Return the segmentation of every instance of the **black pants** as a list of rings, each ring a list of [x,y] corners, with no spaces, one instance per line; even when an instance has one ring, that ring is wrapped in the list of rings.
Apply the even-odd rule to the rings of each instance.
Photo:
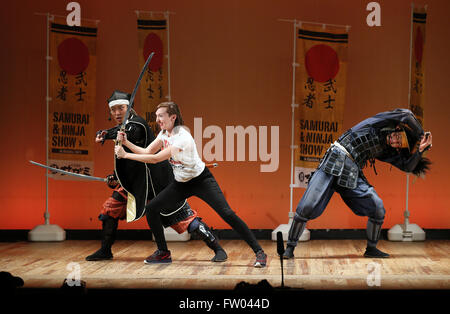
[[[250,230],[244,221],[241,220],[229,206],[218,184],[208,168],[205,167],[204,171],[198,176],[186,182],[179,182],[175,181],[170,184],[146,205],[146,218],[157,243],[158,249],[167,251],[167,247],[164,235],[163,227],[160,218],[160,213],[162,209],[166,207],[170,208],[174,208],[178,202],[192,196],[196,196],[203,200],[217,212],[221,218],[233,228],[249,245],[255,253],[261,249],[254,235]]]

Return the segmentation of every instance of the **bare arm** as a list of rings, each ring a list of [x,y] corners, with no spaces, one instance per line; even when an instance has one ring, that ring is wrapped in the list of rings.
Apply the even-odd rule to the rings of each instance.
[[[148,163],[157,163],[169,159],[173,155],[179,152],[181,149],[170,146],[156,154],[146,153],[127,153],[121,146],[116,146],[115,149],[116,156],[119,158],[124,158],[141,162]]]
[[[118,132],[117,139],[117,140],[122,142],[122,146],[123,145],[127,147],[133,152],[137,154],[153,154],[159,150],[162,146],[162,142],[161,140],[157,138],[145,148],[140,147],[127,140],[127,138],[126,133],[122,132]]]

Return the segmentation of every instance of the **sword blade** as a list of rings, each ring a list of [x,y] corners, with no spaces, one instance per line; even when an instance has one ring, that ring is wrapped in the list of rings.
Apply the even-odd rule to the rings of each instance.
[[[139,86],[143,76],[155,52],[152,52],[148,57],[141,71],[130,98],[130,102],[123,120],[123,121],[121,128],[122,132],[125,128],[126,123],[130,114],[131,108],[133,107],[134,103],[134,99]]]
[[[96,177],[87,175],[80,174],[56,168],[38,163],[30,160],[29,162],[37,166],[39,166],[52,171],[64,174],[81,178],[88,180],[97,181],[107,182],[107,179],[105,178]]]

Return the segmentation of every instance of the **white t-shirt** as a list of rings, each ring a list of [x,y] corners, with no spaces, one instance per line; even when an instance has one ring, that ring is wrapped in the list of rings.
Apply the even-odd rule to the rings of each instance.
[[[185,182],[201,174],[205,167],[205,163],[200,158],[197,151],[195,141],[189,132],[184,127],[175,127],[170,138],[166,132],[161,131],[158,135],[157,138],[161,140],[163,144],[162,149],[166,149],[168,146],[172,146],[181,149],[175,156],[171,156],[169,160],[173,170],[175,180],[179,182]]]

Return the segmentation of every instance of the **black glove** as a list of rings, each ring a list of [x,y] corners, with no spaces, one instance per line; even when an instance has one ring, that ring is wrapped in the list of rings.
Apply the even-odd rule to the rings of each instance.
[[[106,177],[107,181],[107,184],[109,188],[114,189],[119,185],[119,182],[114,172],[113,174],[111,174]]]

